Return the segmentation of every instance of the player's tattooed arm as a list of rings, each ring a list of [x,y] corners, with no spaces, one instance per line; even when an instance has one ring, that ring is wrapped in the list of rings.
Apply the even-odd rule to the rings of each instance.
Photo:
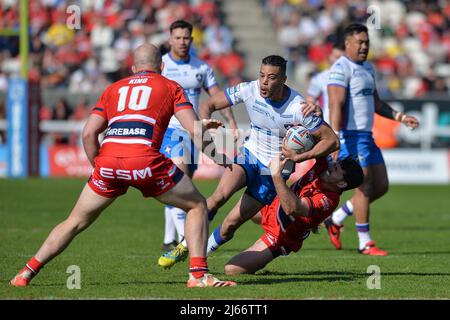
[[[376,90],[375,90],[374,94],[375,104],[375,112],[380,115],[386,118],[394,120],[400,122],[404,124],[411,129],[416,129],[419,125],[419,121],[415,117],[409,116],[402,112],[395,110],[390,106],[383,100],[381,100]]]

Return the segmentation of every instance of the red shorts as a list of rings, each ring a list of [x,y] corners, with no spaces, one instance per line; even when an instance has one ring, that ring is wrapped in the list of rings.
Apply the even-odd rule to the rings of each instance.
[[[184,174],[170,159],[161,154],[157,157],[142,156],[142,157],[119,158],[106,156],[99,156],[95,158],[95,166],[88,183],[92,190],[102,196],[110,198],[117,197],[126,193],[129,186],[133,186],[141,191],[144,197],[156,197],[166,192],[172,188],[180,181]]]
[[[260,239],[266,244],[274,257],[282,255],[287,255],[291,252],[296,252],[300,250],[305,239],[309,236],[308,225],[304,219],[304,217],[298,217],[295,221],[291,221],[284,231],[279,219],[278,214],[278,198],[272,204],[261,209],[261,217],[262,215],[261,226],[265,232]]]

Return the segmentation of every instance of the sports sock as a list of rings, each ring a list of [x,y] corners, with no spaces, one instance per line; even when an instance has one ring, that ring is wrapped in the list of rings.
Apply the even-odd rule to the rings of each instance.
[[[206,257],[191,257],[190,260],[190,271],[189,271],[194,277],[198,279],[203,277],[205,273],[208,273],[208,268],[207,261]]]
[[[172,215],[172,220],[174,223],[176,230],[178,234],[178,241],[180,242],[183,240],[184,236],[184,227],[185,223],[186,215],[185,211],[176,207],[172,207],[170,211],[171,217]]]
[[[171,206],[165,206],[165,227],[164,240],[164,244],[169,244],[175,241],[176,234],[176,230],[175,225],[173,221],[172,216],[170,212],[173,207]]]
[[[343,206],[334,212],[333,212],[332,217],[332,221],[335,225],[342,226],[346,218],[353,214],[353,206],[349,199],[348,201],[345,202]]]
[[[211,222],[214,218],[217,212],[217,210],[208,210],[208,221]]]
[[[34,257],[32,257],[19,273],[24,279],[28,279],[26,281],[28,284],[37,274],[44,265],[44,264],[40,262]]]
[[[27,268],[35,274],[37,274],[44,265],[44,264],[40,262],[34,257],[32,257],[28,262],[26,265]]]
[[[370,231],[370,227],[369,223],[360,224],[356,223],[356,228],[358,233],[359,241],[359,248],[361,251],[365,247],[367,243],[371,241]]]
[[[220,234],[221,229],[221,225],[219,226],[218,226],[210,236],[208,240],[207,255],[208,255],[212,252],[216,251],[220,245],[224,244],[225,243],[231,239],[224,239]]]

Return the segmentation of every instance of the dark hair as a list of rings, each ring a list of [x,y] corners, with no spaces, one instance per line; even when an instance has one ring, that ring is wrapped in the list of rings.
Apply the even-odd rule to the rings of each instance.
[[[345,190],[343,191],[353,189],[359,187],[363,183],[364,177],[363,171],[358,161],[350,157],[348,157],[339,161],[340,165],[344,172],[344,179],[347,183],[347,187],[341,189]]]
[[[336,49],[341,51],[345,51],[345,45],[344,41],[337,41],[333,43],[333,47],[331,48]]]
[[[355,34],[358,34],[362,32],[368,33],[368,28],[364,25],[357,23],[352,23],[345,28],[343,34],[344,40],[348,38],[347,37],[351,36]]]
[[[286,66],[287,62],[283,57],[276,55],[271,55],[266,57],[262,60],[262,64],[264,65],[268,65],[275,66],[279,67],[282,74],[285,75],[286,73]]]
[[[193,28],[192,24],[184,20],[178,20],[174,22],[170,25],[170,32],[171,34],[174,29],[182,28],[180,29],[188,29],[190,34],[191,33],[192,33]]]

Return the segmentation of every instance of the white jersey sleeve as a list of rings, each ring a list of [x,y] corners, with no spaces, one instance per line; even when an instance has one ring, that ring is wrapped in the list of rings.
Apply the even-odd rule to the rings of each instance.
[[[230,106],[235,105],[239,103],[244,102],[252,95],[252,90],[251,83],[249,82],[243,82],[241,83],[240,83],[235,86],[227,88],[224,92],[227,99],[230,105]]]
[[[205,64],[206,68],[206,75],[205,80],[203,84],[203,88],[206,90],[208,90],[213,87],[218,85],[217,81],[215,77],[213,69],[209,66],[210,65]]]
[[[294,122],[296,125],[300,125],[312,132],[316,131],[323,123],[323,119],[313,114],[309,114],[308,116],[304,116],[303,112],[301,112],[300,107],[299,105],[298,111],[294,113]]]
[[[339,61],[337,61],[331,68],[329,72],[328,80],[327,84],[328,86],[333,85],[341,86],[347,88],[349,84],[351,75],[351,71],[346,64],[343,63]]]

